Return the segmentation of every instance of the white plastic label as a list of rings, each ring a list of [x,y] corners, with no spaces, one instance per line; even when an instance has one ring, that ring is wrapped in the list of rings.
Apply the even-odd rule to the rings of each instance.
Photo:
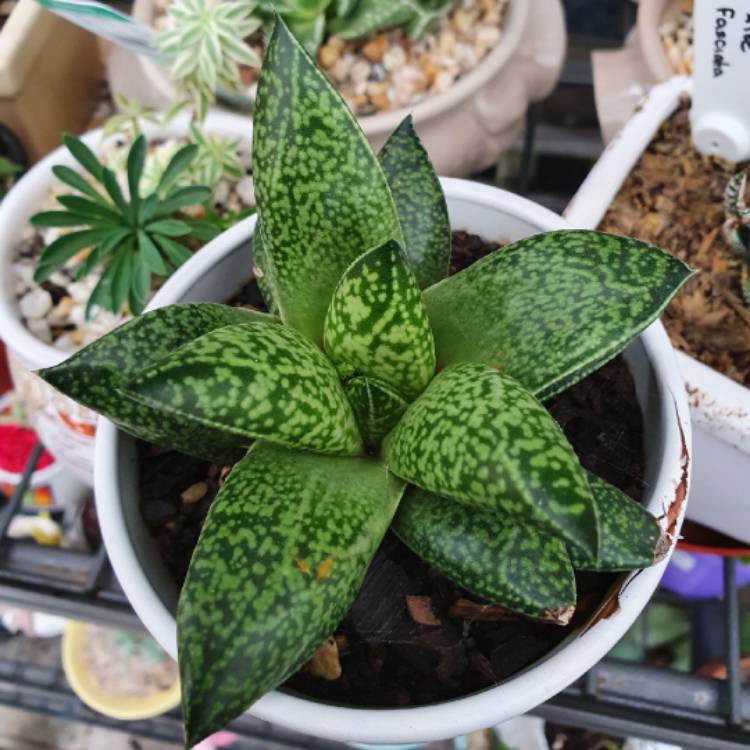
[[[718,156],[733,162],[750,159],[750,0],[694,0],[694,88],[691,121],[694,144],[698,150],[705,154]]]
[[[121,13],[106,5],[92,0],[37,0],[43,7],[73,23],[117,45],[131,50],[139,54],[144,54],[155,58],[159,57],[151,42],[152,30],[143,24],[135,21],[128,15]]]

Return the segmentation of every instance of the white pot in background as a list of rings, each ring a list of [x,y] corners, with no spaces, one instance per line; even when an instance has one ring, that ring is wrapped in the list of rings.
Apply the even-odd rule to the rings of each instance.
[[[659,32],[659,28],[666,10],[673,0],[639,0],[636,25],[643,57],[654,81],[665,82],[676,73],[664,50]]]
[[[506,13],[506,20],[499,44],[471,72],[460,79],[446,92],[432,96],[411,107],[360,117],[359,123],[374,148],[378,150],[407,114],[412,114],[415,126],[439,174],[464,176],[495,164],[502,152],[512,145],[524,125],[526,111],[530,102],[540,101],[549,94],[559,78],[566,47],[566,34],[561,0],[511,0]],[[162,108],[176,101],[176,94],[165,70],[149,58],[113,48],[108,63],[108,78],[111,89],[148,104]],[[133,18],[153,28],[156,5],[154,0],[134,0]]]
[[[677,352],[678,362],[686,382],[694,430],[694,457],[689,518],[750,544],[750,390],[683,353]],[[579,189],[565,212],[566,219],[576,227],[593,228],[597,227],[624,181],[662,124],[678,107],[681,97],[690,93],[690,80],[676,77],[654,88],[639,110],[608,147]]]
[[[426,707],[374,710],[332,706],[274,691],[252,706],[253,715],[294,730],[336,740],[375,743],[399,743],[436,740],[487,727],[527,711],[566,687],[606,654],[631,625],[653,593],[667,561],[635,575],[621,577],[624,586],[611,596],[619,598],[619,610],[572,636],[550,654],[503,684],[466,697]],[[118,578],[131,603],[148,630],[172,656],[176,656],[176,631],[174,615],[178,592],[157,553],[139,511],[136,442],[102,418],[98,431],[96,453],[96,491],[98,515],[107,550]],[[662,325],[656,322],[628,347],[626,356],[635,381],[645,423],[647,507],[666,524],[674,522],[673,531],[678,534],[684,511],[689,469],[690,429],[687,399],[671,346]],[[453,229],[464,229],[490,239],[517,239],[542,231],[569,227],[560,217],[525,199],[491,187],[456,179],[443,179]],[[151,309],[180,301],[223,301],[229,298],[250,275],[251,259],[248,244],[255,226],[255,217],[245,220],[207,245],[178,271],[152,300]]]
[[[67,358],[68,354],[36,338],[23,324],[14,295],[11,267],[17,245],[27,227],[30,216],[40,210],[57,181],[51,171],[53,165],[62,164],[78,169],[78,164],[64,147],[60,147],[39,162],[18,181],[0,204],[0,335],[5,342],[14,388],[25,409],[31,423],[48,450],[85,482],[93,486],[93,456],[96,415],[54,390],[32,372],[38,369],[54,366]],[[241,138],[249,146],[251,140],[251,120],[235,115],[217,111],[210,113],[206,125],[208,131]],[[166,129],[158,130],[144,126],[146,133],[153,136],[182,137],[186,135],[189,119],[185,116],[175,118]],[[94,130],[83,136],[83,141],[96,152],[102,144],[101,130]]]

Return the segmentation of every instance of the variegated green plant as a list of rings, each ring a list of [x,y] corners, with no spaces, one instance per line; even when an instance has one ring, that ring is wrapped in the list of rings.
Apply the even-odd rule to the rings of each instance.
[[[723,226],[724,237],[744,264],[742,278],[742,294],[746,304],[750,305],[750,208],[747,201],[748,177],[750,170],[745,169],[734,176],[727,185],[724,197],[726,220]]]
[[[255,175],[259,212],[252,252],[274,315],[209,303],[178,304],[142,315],[41,375],[66,394],[107,416],[131,434],[194,455],[236,463],[208,513],[176,610],[187,745],[212,733],[300,668],[346,614],[378,545],[389,526],[414,552],[473,594],[528,616],[568,624],[576,604],[574,569],[618,571],[651,565],[664,552],[665,540],[655,517],[618,490],[586,472],[542,401],[570,386],[613,357],[657,316],[691,273],[684,264],[648,244],[589,231],[558,231],[518,240],[448,279],[450,235],[446,204],[438,181],[408,119],[375,156],[350,112],[285,24],[276,23],[260,77],[254,132]]]

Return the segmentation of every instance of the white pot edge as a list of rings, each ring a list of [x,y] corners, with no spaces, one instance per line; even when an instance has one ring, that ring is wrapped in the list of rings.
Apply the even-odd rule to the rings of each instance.
[[[463,698],[427,707],[373,710],[337,707],[298,698],[275,691],[265,696],[252,707],[251,714],[291,729],[336,740],[381,743],[425,742],[453,737],[522,714],[556,694],[590,668],[622,637],[653,594],[667,563],[667,558],[658,565],[630,576],[619,597],[620,610],[608,618],[601,620],[552,655],[503,684]],[[169,653],[176,655],[175,620],[157,596],[142,570],[126,531],[115,480],[118,472],[117,429],[109,420],[101,419],[96,444],[96,495],[102,532],[115,570],[129,572],[119,581],[143,623]],[[661,324],[656,321],[640,337],[652,365],[660,372],[660,407],[666,423],[672,423],[676,414],[679,426],[669,430],[661,451],[668,469],[661,469],[649,508],[656,514],[675,513],[677,535],[684,517],[689,465],[688,453],[691,439],[688,405],[683,385],[668,338]],[[570,227],[561,217],[527,200],[492,187],[455,179],[441,180],[447,197],[492,206],[502,205],[546,230]],[[152,301],[152,309],[176,301],[200,275],[231,250],[254,227],[255,217],[250,217],[209,244],[176,273]]]
[[[593,229],[597,227],[627,176],[664,121],[674,112],[683,96],[690,95],[692,87],[691,80],[685,77],[676,76],[652,88],[641,107],[608,146],[576,193],[564,213],[565,218],[574,226]],[[693,422],[697,426],[750,457],[750,389],[743,386],[682,352],[677,352],[678,361],[688,389]]]
[[[34,337],[24,326],[20,319],[11,287],[11,275],[9,271],[16,245],[27,225],[28,217],[40,209],[40,201],[45,197],[56,180],[52,174],[51,167],[58,164],[79,168],[77,163],[62,145],[37,163],[13,186],[0,205],[0,330],[6,346],[34,369],[55,366],[67,358],[68,354]],[[239,115],[218,110],[211,110],[206,121],[206,129],[211,132],[234,136],[242,135],[247,144],[251,144],[252,120]],[[189,117],[186,113],[177,117],[162,131],[146,123],[142,128],[149,135],[183,136],[187,133]],[[81,136],[83,142],[95,151],[99,148],[103,138],[101,129],[95,129]]]

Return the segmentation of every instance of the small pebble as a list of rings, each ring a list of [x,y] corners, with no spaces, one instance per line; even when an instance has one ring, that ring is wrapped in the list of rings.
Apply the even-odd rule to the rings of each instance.
[[[19,309],[21,314],[27,321],[36,320],[42,318],[49,312],[52,307],[52,297],[46,290],[39,288],[35,288],[26,293],[19,301]]]
[[[239,181],[236,186],[236,191],[243,203],[248,206],[254,206],[256,202],[253,177],[248,175]]]
[[[65,296],[60,301],[50,312],[48,318],[50,325],[55,326],[61,326],[67,323],[70,315],[76,305],[75,301],[69,296]]]
[[[201,481],[192,485],[182,492],[180,496],[183,503],[192,504],[201,500],[206,494],[208,490],[208,486],[206,482]]]
[[[31,334],[46,344],[52,343],[52,338],[50,326],[47,320],[43,318],[38,318],[34,319],[30,319],[26,321],[26,326]]]

